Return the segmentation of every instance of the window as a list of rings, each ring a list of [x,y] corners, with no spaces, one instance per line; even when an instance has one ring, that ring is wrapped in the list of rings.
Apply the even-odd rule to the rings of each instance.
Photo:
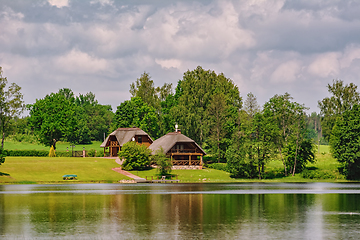
[[[142,136],[138,136],[138,143],[142,143]]]

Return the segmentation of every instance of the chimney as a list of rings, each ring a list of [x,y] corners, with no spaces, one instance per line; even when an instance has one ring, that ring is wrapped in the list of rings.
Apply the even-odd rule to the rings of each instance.
[[[177,133],[180,134],[181,134],[181,129],[177,129]]]

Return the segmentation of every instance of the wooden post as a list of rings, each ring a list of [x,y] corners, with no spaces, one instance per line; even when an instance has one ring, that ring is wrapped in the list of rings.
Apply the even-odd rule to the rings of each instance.
[[[191,155],[189,155],[189,165],[191,165]]]
[[[202,167],[203,163],[203,159],[201,154],[200,156],[200,164]]]

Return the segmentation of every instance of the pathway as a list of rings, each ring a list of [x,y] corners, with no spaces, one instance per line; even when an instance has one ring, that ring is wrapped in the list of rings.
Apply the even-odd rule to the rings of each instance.
[[[117,168],[113,168],[112,170],[116,171],[117,172],[133,179],[138,183],[139,182],[146,182],[146,179],[142,178],[131,173],[121,169],[121,167]],[[118,158],[116,158],[115,161],[117,163],[120,165],[122,164],[123,160],[121,160]]]

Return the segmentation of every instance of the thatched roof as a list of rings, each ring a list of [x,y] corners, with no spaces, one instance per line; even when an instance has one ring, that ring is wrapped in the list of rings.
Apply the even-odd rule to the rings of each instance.
[[[149,137],[151,141],[153,141],[149,135],[145,132],[139,128],[138,128],[132,127],[134,128],[119,128],[110,134],[100,146],[101,147],[105,147],[110,137],[111,136],[115,136],[120,146],[130,141],[135,136],[147,136]]]
[[[150,150],[152,150],[152,154],[155,154],[157,150],[161,149],[162,148],[163,149],[165,154],[177,143],[187,143],[194,144],[198,149],[202,151],[205,156],[206,154],[204,151],[195,141],[179,132],[171,132],[154,141],[149,147]]]

